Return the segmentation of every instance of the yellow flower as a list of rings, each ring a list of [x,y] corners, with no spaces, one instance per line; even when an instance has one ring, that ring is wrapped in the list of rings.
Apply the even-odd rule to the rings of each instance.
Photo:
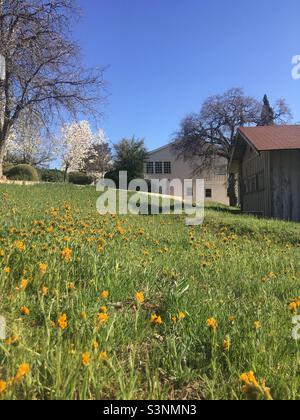
[[[186,314],[183,312],[179,312],[179,314],[178,318],[181,320],[186,318]]]
[[[264,380],[261,385],[257,380],[253,371],[248,372],[250,373],[245,373],[241,375],[240,379],[243,384],[243,392],[251,399],[257,399],[261,397],[266,400],[272,400],[272,395],[271,397],[270,389],[266,387],[266,384]]]
[[[144,294],[141,292],[136,292],[135,297],[136,301],[140,304],[142,305],[143,304],[145,300],[144,298]]]
[[[97,350],[99,346],[98,342],[95,340],[92,342],[92,346],[93,350]]]
[[[102,361],[106,361],[108,360],[108,356],[106,351],[102,352],[101,352],[99,356],[99,359]]]
[[[72,257],[72,253],[73,253],[71,249],[67,248],[66,248],[61,252],[61,256],[64,261],[69,262],[71,261]]]
[[[87,367],[88,365],[89,367],[90,362],[90,358],[89,353],[85,352],[87,353],[83,353],[82,356],[82,364]]]
[[[98,315],[98,319],[99,319],[101,323],[103,323],[107,322],[107,321],[109,317],[109,315],[105,313],[99,313]]]
[[[261,329],[262,327],[262,325],[260,321],[255,321],[254,324],[255,331],[256,329],[257,331]]]
[[[0,394],[4,392],[5,392],[5,391],[7,388],[7,383],[4,381],[0,381]]]
[[[59,327],[63,330],[67,329],[68,327],[67,315],[65,314],[61,314],[63,315],[60,315],[58,319],[58,323]]]
[[[118,226],[117,229],[120,235],[123,236],[125,235],[126,231],[125,229],[120,226]]]
[[[27,375],[30,371],[30,369],[29,364],[23,363],[25,364],[20,365],[20,366],[17,372],[15,377],[15,381],[19,381],[20,380]]]
[[[104,299],[108,299],[109,295],[109,292],[108,291],[104,291],[101,293],[101,297]]]
[[[5,340],[5,344],[8,345],[12,345],[16,343],[17,343],[18,339],[18,337],[14,336],[12,336],[10,337]]]
[[[4,272],[5,274],[9,274],[11,271],[12,270],[8,267],[4,267]]]
[[[24,279],[22,279],[19,286],[18,290],[24,290],[26,289],[28,284],[28,280]]]
[[[45,296],[47,296],[49,292],[49,288],[45,286],[43,286],[42,289],[42,294]]]
[[[40,263],[39,266],[39,270],[41,274],[45,274],[46,272],[48,267],[47,264],[43,263]]]
[[[16,241],[14,245],[16,247],[14,248],[21,252],[23,252],[25,249],[26,248],[25,245],[22,241]]]
[[[87,313],[84,311],[83,310],[80,314],[80,318],[82,319],[86,319],[87,317]]]
[[[24,315],[28,316],[30,314],[30,310],[26,307],[24,305],[21,309],[21,313]]]
[[[207,320],[207,326],[214,332],[216,332],[218,328],[218,324],[216,320],[217,319],[211,318]]]
[[[227,336],[224,340],[223,344],[223,348],[224,352],[229,352],[231,347],[231,340],[229,336]]]
[[[103,306],[100,308],[101,312],[106,313],[108,309],[107,308],[106,306]]]
[[[178,317],[174,316],[172,318],[173,323],[176,324],[177,322],[177,318]]]
[[[161,325],[163,322],[161,316],[159,316],[155,314],[154,313],[151,317],[151,322],[156,325]]]
[[[296,298],[298,299],[294,299],[294,301],[292,301],[289,305],[290,310],[294,313],[297,312],[297,311],[300,306],[300,297]]]

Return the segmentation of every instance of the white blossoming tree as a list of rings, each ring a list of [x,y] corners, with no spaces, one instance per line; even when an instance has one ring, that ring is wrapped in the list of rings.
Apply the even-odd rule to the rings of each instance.
[[[67,124],[62,127],[61,146],[61,156],[62,166],[65,173],[65,180],[67,174],[69,170],[82,170],[84,166],[84,163],[87,158],[93,143],[93,135],[89,123],[86,121],[82,121],[80,122],[74,122]]]
[[[27,112],[21,119],[20,118],[10,131],[7,141],[5,159],[7,162],[16,163],[26,163],[34,166],[47,165],[54,157],[56,150],[55,142],[53,138],[49,133],[45,133],[44,127],[41,120],[37,117]]]

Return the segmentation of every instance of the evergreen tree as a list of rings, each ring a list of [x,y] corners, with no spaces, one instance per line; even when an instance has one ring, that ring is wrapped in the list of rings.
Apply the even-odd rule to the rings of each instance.
[[[276,119],[274,110],[271,106],[268,98],[266,94],[263,99],[263,106],[260,119],[259,126],[270,126],[275,124],[275,119]]]

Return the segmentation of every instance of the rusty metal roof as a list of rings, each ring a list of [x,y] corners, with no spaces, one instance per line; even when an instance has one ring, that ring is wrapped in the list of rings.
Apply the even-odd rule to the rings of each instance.
[[[291,125],[279,126],[273,125],[275,126],[259,127],[240,127],[239,132],[257,151],[291,150],[300,149],[300,125]]]

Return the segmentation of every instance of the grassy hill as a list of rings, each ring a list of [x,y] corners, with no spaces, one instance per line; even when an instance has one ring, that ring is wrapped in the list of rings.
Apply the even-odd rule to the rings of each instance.
[[[6,318],[8,339],[0,341],[0,398],[49,399],[100,399],[247,399],[298,399],[300,395],[299,371],[300,361],[299,342],[292,339],[293,319],[300,304],[300,225],[245,216],[223,206],[211,205],[207,208],[204,226],[192,228],[185,226],[184,216],[99,216],[96,211],[97,192],[89,187],[42,185],[23,187],[0,185],[0,314]]]

